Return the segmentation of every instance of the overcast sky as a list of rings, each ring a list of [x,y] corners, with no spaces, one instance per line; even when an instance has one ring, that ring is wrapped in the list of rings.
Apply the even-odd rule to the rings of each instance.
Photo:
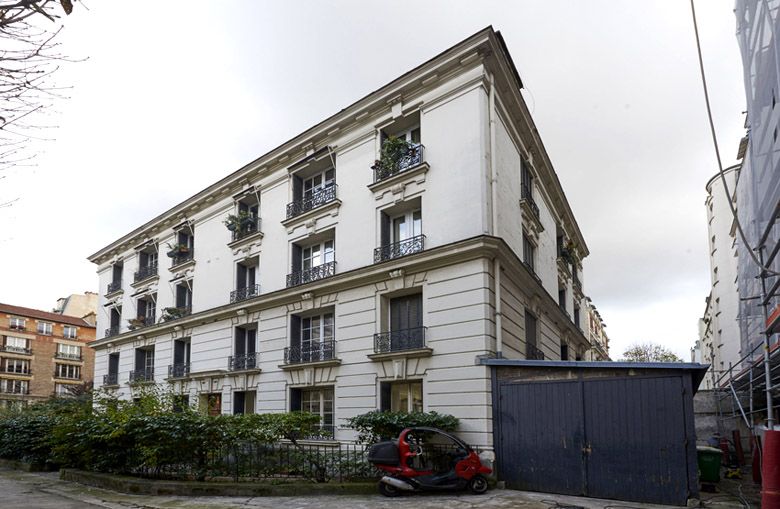
[[[689,2],[683,1],[403,1],[191,1],[185,2],[87,2],[88,12],[78,3],[59,38],[64,54],[88,60],[64,65],[57,75],[58,84],[72,87],[69,99],[55,103],[58,114],[41,120],[59,127],[46,134],[54,140],[37,142],[31,147],[40,151],[33,168],[17,168],[0,181],[0,202],[19,198],[11,207],[0,208],[0,302],[50,310],[60,296],[99,290],[95,268],[86,257],[231,172],[490,24],[502,33],[524,82],[524,96],[591,252],[584,264],[584,286],[606,322],[613,360],[633,341],[658,341],[688,360],[710,287],[704,186],[717,169],[703,101]],[[739,140],[744,134],[744,91],[732,0],[697,0],[696,5],[717,130],[725,165],[734,164]]]

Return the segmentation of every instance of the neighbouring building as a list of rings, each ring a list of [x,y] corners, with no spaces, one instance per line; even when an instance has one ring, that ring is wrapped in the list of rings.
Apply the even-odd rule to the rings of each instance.
[[[0,333],[2,337],[0,348],[0,403],[4,405],[25,405],[31,402],[43,400],[55,395],[68,395],[73,387],[92,381],[94,369],[94,351],[87,347],[95,338],[95,326],[80,318],[0,303]]]
[[[605,331],[606,325],[596,307],[592,302],[590,297],[585,297],[585,306],[587,322],[586,331],[590,344],[590,348],[587,355],[584,360],[593,361],[607,361],[611,360],[609,356],[609,339]]]
[[[733,199],[739,165],[724,170],[726,185],[731,195],[727,197],[720,174],[714,175],[706,185],[707,195],[705,205],[707,210],[711,287],[703,316],[699,320],[699,339],[697,343],[702,362],[710,365],[710,371],[703,380],[704,388],[711,389],[719,378],[731,367],[738,367],[741,356],[739,324],[737,320],[739,311],[739,295],[737,287],[737,245],[734,219],[728,204]]]
[[[85,292],[85,294],[73,294],[67,297],[58,299],[57,306],[52,312],[54,313],[83,318],[92,324],[96,326],[96,319],[98,300],[98,294],[93,292]]]
[[[139,386],[152,383],[169,386],[192,404],[199,403],[211,413],[310,411],[321,415],[323,426],[337,440],[353,440],[354,432],[343,427],[347,418],[376,409],[447,412],[461,419],[460,436],[487,449],[492,446],[492,401],[490,368],[479,361],[487,357],[552,360],[584,358],[592,345],[581,329],[586,319],[581,261],[590,253],[521,93],[521,80],[500,34],[487,27],[109,244],[88,258],[97,265],[100,286],[95,373],[99,386],[122,398],[131,398]]]

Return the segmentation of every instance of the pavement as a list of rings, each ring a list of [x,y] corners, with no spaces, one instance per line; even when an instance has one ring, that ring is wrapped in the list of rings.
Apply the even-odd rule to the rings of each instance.
[[[280,509],[331,508],[345,509],[362,508],[381,509],[416,508],[488,508],[561,509],[661,509],[670,507],[657,505],[499,489],[492,489],[483,495],[474,495],[468,492],[440,494],[409,494],[396,498],[385,498],[378,494],[364,495],[351,495],[223,497],[203,496],[199,497],[134,495],[85,486],[77,483],[61,480],[58,472],[23,472],[0,465],[0,495],[3,509],[20,508],[51,509],[130,508],[172,509],[243,508],[251,507]],[[739,501],[721,493],[704,501],[703,505],[710,509],[733,509],[745,507]]]

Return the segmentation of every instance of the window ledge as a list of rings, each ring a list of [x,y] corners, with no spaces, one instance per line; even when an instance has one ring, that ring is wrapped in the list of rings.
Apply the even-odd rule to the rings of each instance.
[[[151,275],[147,277],[136,282],[130,283],[131,287],[136,288],[138,288],[142,286],[147,283],[155,282],[160,279],[159,278],[159,273],[157,274]]]
[[[235,370],[231,370],[227,372],[228,375],[243,374],[257,374],[261,373],[261,369],[259,367],[257,368],[250,368]]]
[[[258,231],[250,234],[235,241],[231,241],[226,245],[231,249],[235,249],[242,245],[251,243],[256,241],[259,246],[264,235],[263,231]]]
[[[110,298],[121,295],[124,293],[124,289],[122,287],[104,295],[105,298]]]
[[[194,258],[185,262],[169,267],[168,270],[173,273],[176,272],[186,269],[195,265],[196,262]]]
[[[559,273],[563,275],[567,279],[571,277],[571,273],[569,268],[569,264],[562,257],[558,257],[557,262]]]
[[[375,361],[380,361],[401,358],[414,358],[431,356],[433,351],[431,348],[426,347],[424,348],[405,350],[401,350],[383,353],[377,353],[368,355],[369,358]]]
[[[190,372],[187,379],[196,380],[200,380],[207,379],[213,377],[219,377],[224,375],[230,372],[220,369],[213,370],[198,372]]]
[[[430,166],[428,162],[423,162],[418,165],[396,174],[388,178],[372,183],[367,186],[371,191],[377,194],[376,199],[379,200],[385,194],[379,191],[385,191],[394,186],[401,183],[408,184],[414,181],[419,184],[425,182],[425,174],[430,170]]]
[[[540,219],[533,210],[529,201],[525,199],[520,200],[521,215],[523,223],[528,225],[531,232],[538,241],[539,234],[545,230],[543,225]]]
[[[281,224],[287,229],[288,233],[292,233],[298,225],[305,223],[319,215],[327,215],[329,214],[334,217],[338,215],[339,208],[342,202],[340,199],[335,199],[327,203],[303,213],[281,221]]]
[[[310,368],[325,367],[332,367],[337,366],[341,364],[341,359],[336,358],[327,360],[308,362],[303,362],[291,364],[283,364],[278,366],[281,370],[288,371],[298,369]]]

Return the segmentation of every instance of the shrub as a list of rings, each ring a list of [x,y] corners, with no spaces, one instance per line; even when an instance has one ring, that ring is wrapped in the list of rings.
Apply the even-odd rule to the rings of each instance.
[[[435,411],[424,413],[415,413],[393,412],[376,410],[348,419],[349,426],[358,431],[358,441],[369,444],[377,442],[383,439],[389,439],[396,438],[402,430],[408,427],[422,426],[436,428],[449,432],[455,431],[459,425],[459,420],[453,416],[439,414]]]

